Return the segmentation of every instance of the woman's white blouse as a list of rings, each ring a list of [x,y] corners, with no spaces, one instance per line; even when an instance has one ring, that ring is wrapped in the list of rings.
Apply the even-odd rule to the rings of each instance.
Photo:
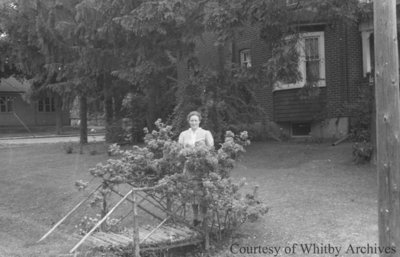
[[[184,145],[185,146],[194,146],[198,144],[204,144],[211,147],[214,146],[214,141],[212,135],[210,131],[199,128],[194,131],[190,128],[189,129],[184,131],[180,134],[178,142]]]

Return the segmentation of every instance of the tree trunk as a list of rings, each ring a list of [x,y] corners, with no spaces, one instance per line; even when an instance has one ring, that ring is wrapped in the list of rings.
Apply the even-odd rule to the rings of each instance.
[[[62,99],[60,95],[56,94],[54,100],[55,98],[55,102],[56,120],[56,133],[57,135],[61,135],[62,134],[63,126],[63,120],[62,103]]]
[[[87,99],[86,95],[82,95],[81,97],[80,95],[80,144],[87,144],[88,142],[87,122]]]
[[[147,107],[146,117],[147,127],[148,127],[150,131],[154,129],[154,123],[158,117],[156,117],[157,113],[157,101],[158,103],[157,94],[156,83],[151,83],[151,85],[148,85],[148,87],[146,91],[147,95],[148,102]]]
[[[376,77],[375,75],[375,85],[377,148],[377,165],[379,196],[378,197],[378,215],[379,241],[380,247],[388,247],[390,254],[381,254],[381,256],[399,256],[400,242],[400,131],[399,88],[398,54],[397,39],[396,8],[396,0],[381,0],[374,2],[375,64]]]
[[[110,142],[112,135],[110,135],[113,122],[113,103],[111,85],[111,81],[107,80],[105,75],[99,78],[99,82],[102,83],[103,87],[104,101],[105,121],[106,137],[105,137],[107,142]]]

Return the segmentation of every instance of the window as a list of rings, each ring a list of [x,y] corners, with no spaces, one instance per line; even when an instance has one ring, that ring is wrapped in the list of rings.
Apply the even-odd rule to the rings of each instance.
[[[311,132],[311,124],[308,122],[304,123],[292,123],[292,136],[309,136]]]
[[[1,96],[0,99],[0,112],[3,113],[13,112],[13,105],[14,99],[11,97]]]
[[[38,111],[41,112],[55,112],[55,107],[54,98],[50,97],[46,97],[41,99],[38,101]]]
[[[286,0],[286,5],[289,6],[294,6],[298,4],[299,2],[299,0]]]
[[[306,78],[306,82],[318,82],[320,78],[320,61],[321,63],[318,44],[319,46],[319,38],[317,37],[309,37],[311,38],[306,38],[304,39],[305,55],[305,64]]]
[[[251,62],[251,58],[250,49],[244,49],[239,52],[240,56],[240,63],[241,67],[250,68],[252,66]]]
[[[297,50],[299,53],[299,69],[301,76],[301,80],[293,83],[276,82],[278,83],[275,86],[275,90],[289,89],[294,88],[298,88],[302,87],[307,83],[311,83],[315,84],[320,87],[326,86],[325,79],[325,60],[324,37],[324,32],[311,32],[309,33],[304,33],[299,36],[299,41],[297,46]]]

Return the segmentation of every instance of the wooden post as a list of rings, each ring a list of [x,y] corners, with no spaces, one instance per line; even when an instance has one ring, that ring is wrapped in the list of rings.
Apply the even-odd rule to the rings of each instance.
[[[132,198],[133,216],[133,251],[134,257],[140,257],[140,250],[139,231],[138,220],[137,205],[136,194],[134,190],[132,192]]]
[[[378,207],[379,242],[381,247],[388,247],[390,253],[384,253],[380,256],[400,256],[400,184],[400,121],[399,98],[399,71],[397,39],[396,6],[396,0],[380,0],[374,2],[375,64],[375,68],[376,74],[375,79],[376,105],[377,161],[378,185],[379,190]],[[395,250],[390,251],[389,247]]]
[[[87,128],[87,96],[84,94],[80,96],[80,139],[80,144],[86,144],[88,143]]]

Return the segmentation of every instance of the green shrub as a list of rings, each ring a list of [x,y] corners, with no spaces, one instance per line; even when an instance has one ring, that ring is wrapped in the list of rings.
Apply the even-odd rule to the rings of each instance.
[[[226,132],[224,141],[218,150],[202,145],[186,148],[172,139],[173,134],[171,126],[167,126],[158,119],[155,124],[157,129],[150,132],[145,128],[145,147],[133,146],[132,150],[121,150],[119,146],[115,144],[111,146],[109,152],[114,156],[104,164],[99,164],[89,171],[92,175],[103,180],[101,191],[95,194],[92,203],[93,207],[101,207],[103,212],[109,204],[105,204],[114,186],[127,183],[136,187],[160,185],[156,192],[160,196],[166,196],[174,206],[181,206],[192,203],[195,198],[208,208],[207,217],[215,232],[217,228],[223,227],[228,231],[233,231],[240,225],[247,221],[254,221],[267,212],[266,206],[257,199],[255,190],[252,194],[240,194],[240,188],[244,185],[244,181],[234,182],[230,177],[230,172],[234,167],[235,162],[245,151],[245,147],[250,143],[246,130],[237,135],[230,131]],[[86,186],[84,182],[80,181],[75,184],[80,188]]]
[[[234,133],[238,133],[241,131],[247,131],[249,136],[250,141],[264,141],[272,139],[277,140],[284,140],[285,136],[283,130],[274,122],[269,121],[265,124],[259,122],[248,124],[245,123],[232,125],[228,126],[228,129],[234,132]]]
[[[106,134],[105,136],[106,142],[113,143],[124,144],[130,142],[129,133],[129,132],[123,129],[121,121],[117,122],[115,122],[107,127],[106,130]]]
[[[368,162],[371,160],[373,151],[373,147],[371,143],[369,142],[357,142],[353,144],[353,159],[355,163],[360,164]]]

